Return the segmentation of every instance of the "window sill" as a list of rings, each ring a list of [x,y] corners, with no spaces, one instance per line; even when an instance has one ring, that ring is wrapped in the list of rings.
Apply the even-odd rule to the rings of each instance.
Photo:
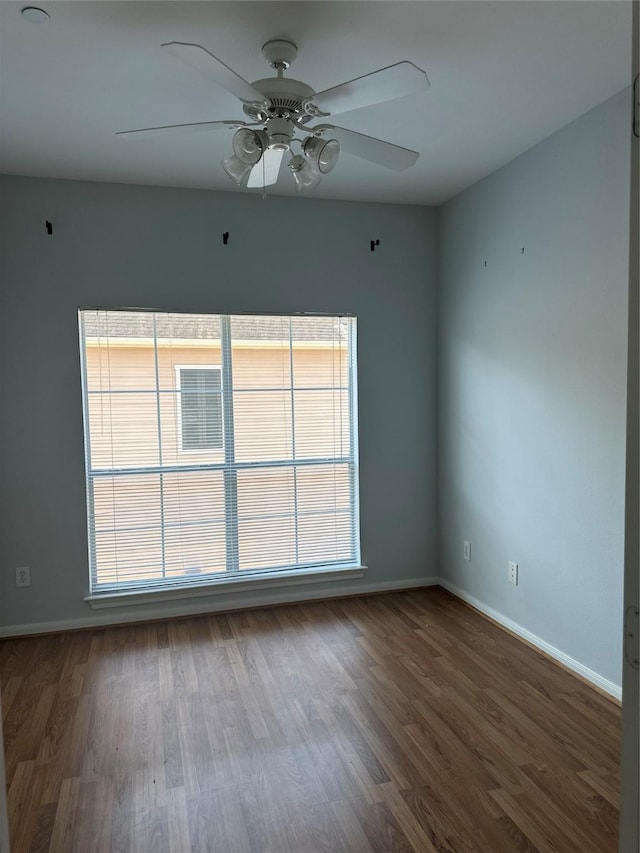
[[[366,566],[346,566],[339,567],[312,569],[298,569],[263,575],[253,574],[245,577],[223,578],[198,585],[157,589],[145,589],[116,592],[89,594],[83,598],[93,609],[100,609],[207,596],[211,596],[252,590],[344,580],[355,580],[363,577],[366,571]]]

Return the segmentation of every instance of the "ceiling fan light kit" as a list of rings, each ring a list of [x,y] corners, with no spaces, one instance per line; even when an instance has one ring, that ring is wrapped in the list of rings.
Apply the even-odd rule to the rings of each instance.
[[[334,168],[338,161],[340,150],[339,142],[335,139],[324,140],[317,137],[308,137],[303,144],[303,148],[304,154],[321,174],[327,174]]]
[[[295,155],[290,161],[288,165],[295,183],[296,192],[304,192],[313,190],[318,186],[321,180],[321,175],[303,155]]]
[[[241,186],[246,186],[248,181],[249,176],[252,170],[253,166],[244,162],[234,154],[222,160],[221,164],[225,172],[236,185]]]
[[[263,45],[262,53],[268,63],[277,73],[276,77],[260,79],[250,84],[200,45],[172,42],[161,45],[171,54],[207,76],[240,100],[248,121],[226,120],[124,131],[117,134],[125,138],[148,136],[175,131],[237,128],[232,141],[233,154],[221,161],[224,171],[237,186],[263,187],[276,183],[285,152],[293,154],[288,164],[297,192],[307,192],[316,188],[324,175],[332,171],[338,162],[341,149],[374,163],[398,171],[413,165],[419,156],[418,152],[330,124],[308,125],[316,119],[426,91],[429,85],[426,73],[408,61],[400,62],[318,93],[303,82],[282,76],[297,56],[297,46],[290,41],[272,40]],[[301,153],[292,153],[293,143],[301,145]]]
[[[234,155],[244,164],[252,166],[258,162],[269,145],[269,140],[266,132],[261,130],[255,130],[248,128],[240,128],[234,135],[232,145]]]

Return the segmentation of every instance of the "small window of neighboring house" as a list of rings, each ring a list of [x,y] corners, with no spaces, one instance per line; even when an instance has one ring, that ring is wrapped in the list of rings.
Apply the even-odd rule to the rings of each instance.
[[[223,446],[222,415],[222,388],[220,367],[208,366],[176,366],[176,382],[179,392],[179,442],[181,451],[221,450]]]

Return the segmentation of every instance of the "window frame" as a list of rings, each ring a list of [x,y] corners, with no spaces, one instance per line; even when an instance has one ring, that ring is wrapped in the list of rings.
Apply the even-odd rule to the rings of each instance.
[[[84,314],[92,312],[132,312],[132,309],[99,309],[93,307],[78,309],[79,320],[85,449],[85,472],[87,491],[87,520],[89,529],[90,591],[84,598],[93,609],[134,604],[142,601],[161,601],[230,592],[235,588],[248,590],[274,586],[283,586],[362,578],[367,568],[361,564],[359,478],[357,376],[356,363],[357,331],[355,315],[342,313],[266,313],[224,314],[206,313],[197,316],[219,318],[221,326],[221,364],[173,364],[176,371],[176,396],[181,406],[180,369],[216,369],[220,370],[222,415],[222,447],[218,449],[182,449],[182,413],[180,409],[177,427],[180,431],[177,450],[181,453],[222,454],[223,460],[202,464],[188,462],[183,470],[207,468],[223,470],[235,480],[239,469],[255,466],[251,463],[236,463],[233,421],[232,341],[229,324],[234,317],[299,318],[328,318],[350,320],[346,346],[350,419],[350,454],[345,458],[329,457],[322,459],[322,464],[346,462],[349,466],[351,529],[351,557],[344,560],[317,560],[311,563],[269,568],[240,569],[227,558],[227,570],[218,574],[194,575],[192,581],[181,580],[174,584],[165,582],[164,574],[145,583],[121,581],[106,588],[96,582],[98,570],[95,548],[95,530],[91,529],[93,478],[107,473],[105,468],[91,468],[91,438],[88,419],[88,383],[86,359],[87,342],[91,335],[85,335]],[[238,517],[236,508],[234,519],[226,521],[227,539],[232,528],[236,558],[239,554],[237,537]],[[156,316],[184,313],[134,309],[134,313],[154,315],[154,340]],[[294,458],[280,461],[287,467],[296,467],[295,453]],[[270,463],[257,463],[255,467],[271,467]],[[114,466],[114,473],[127,473]],[[321,464],[318,459],[310,464]]]
[[[224,385],[222,365],[199,364],[174,364],[175,374],[175,384],[177,395],[176,415],[177,421],[177,450],[179,454],[225,454],[224,408]],[[181,370],[218,370],[220,377],[220,406],[221,440],[220,447],[184,448],[183,443],[182,412],[182,385]]]

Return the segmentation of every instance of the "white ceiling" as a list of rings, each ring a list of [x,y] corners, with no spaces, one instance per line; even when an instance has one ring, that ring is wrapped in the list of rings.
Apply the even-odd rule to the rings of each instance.
[[[299,54],[289,73],[319,91],[406,58],[427,71],[432,86],[425,94],[336,116],[336,124],[420,151],[418,163],[404,173],[393,172],[343,153],[336,168],[313,194],[320,198],[438,205],[628,85],[631,78],[631,4],[622,0],[584,2],[580,0],[401,2],[78,2],[30,2],[50,12],[50,22],[31,24],[19,14],[26,2],[0,2],[0,171],[13,174],[237,191],[218,162],[230,152],[232,130],[134,141],[115,138],[115,131],[132,128],[243,117],[240,102],[193,69],[159,49],[161,43],[174,40],[201,44],[249,81],[273,74],[260,54],[261,44],[272,38],[286,38],[298,44]],[[284,167],[272,194],[295,194],[290,175]]]

